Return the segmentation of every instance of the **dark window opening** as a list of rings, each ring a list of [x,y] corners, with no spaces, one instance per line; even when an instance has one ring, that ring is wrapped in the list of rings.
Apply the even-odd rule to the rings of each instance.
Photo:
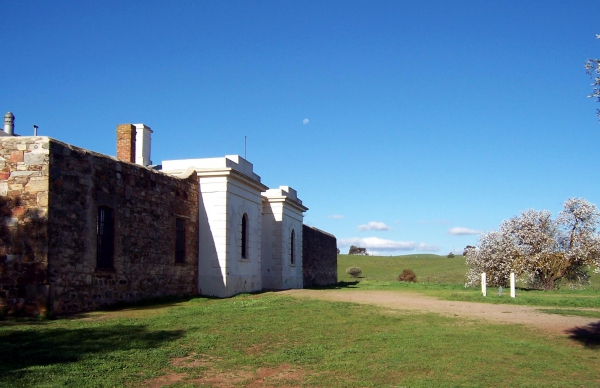
[[[292,230],[290,240],[291,240],[290,262],[292,265],[295,264],[295,232],[296,231]]]
[[[247,228],[248,218],[247,214],[244,214],[242,218],[242,222],[241,241],[241,257],[243,258],[247,258]]]
[[[175,263],[185,263],[185,220],[181,218],[176,218],[176,224],[175,247]]]
[[[97,231],[97,268],[107,268],[105,269],[113,268],[114,256],[114,210],[105,206],[101,206],[98,208]]]

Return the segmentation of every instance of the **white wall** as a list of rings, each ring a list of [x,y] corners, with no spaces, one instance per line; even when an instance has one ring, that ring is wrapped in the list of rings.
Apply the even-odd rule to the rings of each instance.
[[[244,292],[260,291],[262,287],[261,272],[261,247],[262,201],[260,192],[231,177],[228,182],[227,205],[229,217],[227,235],[227,261],[226,292],[228,296]],[[248,217],[247,240],[247,253],[246,258],[242,258],[241,243],[242,229],[242,218],[245,213]]]
[[[221,158],[163,161],[163,171],[174,174],[191,167],[197,172],[199,179],[199,260],[198,286],[200,294],[221,297],[228,297],[239,293],[258,291],[264,288],[277,289],[302,288],[302,230],[303,212],[308,210],[297,197],[296,191],[288,186],[282,186],[277,189],[269,189],[260,183],[260,177],[254,173],[252,164],[237,155],[229,155]],[[242,258],[241,246],[242,230],[242,218],[245,213],[248,217],[247,256]],[[294,254],[295,262],[291,264],[291,233],[293,229],[295,233]]]
[[[262,267],[263,287],[267,289],[286,289],[303,287],[302,267],[302,233],[303,211],[307,210],[297,198],[295,190],[283,185],[278,189],[271,189],[263,194],[263,231],[262,235],[263,255]],[[292,230],[294,230],[294,263],[291,262],[291,238]]]
[[[199,178],[199,252],[198,289],[200,294],[221,297],[227,296],[226,288],[227,258],[227,222],[230,217],[227,206],[227,179],[224,175],[219,177],[207,177]]]

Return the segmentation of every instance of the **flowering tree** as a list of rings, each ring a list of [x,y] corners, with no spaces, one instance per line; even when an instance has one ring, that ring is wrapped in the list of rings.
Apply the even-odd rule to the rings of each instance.
[[[499,231],[483,234],[477,247],[467,249],[466,261],[470,268],[467,274],[467,285],[477,285],[480,274],[485,271],[490,285],[506,286],[510,272],[525,276],[531,285],[548,290],[553,289],[562,278],[577,283],[585,282],[588,278],[587,271],[589,265],[600,269],[600,237],[596,231],[599,221],[600,214],[595,206],[583,199],[575,198],[566,201],[563,210],[554,221],[549,211],[524,210],[520,215],[502,223]]]
[[[590,59],[585,62],[585,66],[586,72],[594,81],[592,85],[594,88],[592,93],[588,97],[592,98],[596,98],[599,103],[600,101],[600,59]],[[600,109],[598,109],[597,114],[600,120]],[[600,40],[600,35],[596,34],[596,38]]]
[[[514,259],[514,247],[512,242],[506,235],[499,231],[491,231],[480,236],[479,243],[476,247],[469,246],[465,249],[466,263],[469,267],[467,274],[467,282],[465,286],[470,286],[479,285],[481,278],[481,273],[486,272],[488,286],[501,286],[506,287],[508,282]]]

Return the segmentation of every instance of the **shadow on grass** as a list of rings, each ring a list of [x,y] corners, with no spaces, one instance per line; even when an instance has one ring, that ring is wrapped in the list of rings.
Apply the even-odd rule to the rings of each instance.
[[[64,314],[51,318],[54,319],[67,319],[71,320],[78,319],[86,319],[97,315],[97,313],[107,313],[127,310],[140,311],[150,310],[154,311],[172,307],[182,303],[188,302],[197,299],[220,299],[215,297],[197,295],[184,297],[174,296],[169,296],[153,298],[142,299],[138,301],[126,302],[118,302],[104,308],[91,311],[72,313]]]
[[[581,327],[575,327],[571,329],[566,330],[566,333],[569,334],[569,338],[579,342],[586,347],[596,349],[600,348],[600,321]]]
[[[304,288],[311,289],[319,290],[334,289],[355,288],[356,288],[360,281],[356,280],[358,281],[340,281],[336,283],[331,285],[319,286],[314,286],[306,287]]]
[[[77,361],[87,354],[96,353],[108,353],[120,350],[141,349],[149,349],[160,347],[162,343],[176,340],[182,337],[184,330],[174,330],[148,331],[145,326],[135,325],[120,325],[105,325],[101,327],[73,329],[58,328],[42,330],[29,330],[9,329],[0,331],[0,375],[24,373],[23,369],[36,366],[44,366],[61,363],[67,363]]]

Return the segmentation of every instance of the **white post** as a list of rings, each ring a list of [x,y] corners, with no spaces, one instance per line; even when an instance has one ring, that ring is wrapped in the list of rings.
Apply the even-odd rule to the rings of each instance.
[[[481,277],[481,281],[482,293],[485,298],[486,294],[486,273],[482,273]]]
[[[515,275],[512,271],[510,274],[510,294],[511,298],[515,298]]]

